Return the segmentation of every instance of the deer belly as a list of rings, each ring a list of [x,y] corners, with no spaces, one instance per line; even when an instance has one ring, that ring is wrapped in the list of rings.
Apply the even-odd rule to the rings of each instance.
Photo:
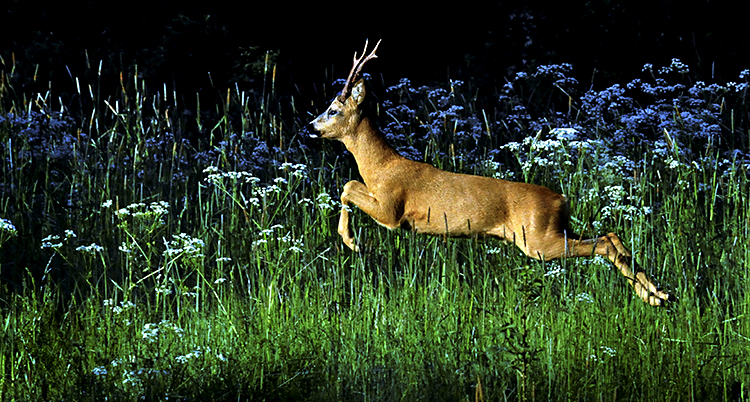
[[[436,210],[429,208],[427,210],[413,211],[406,212],[401,221],[400,226],[402,229],[409,230],[421,233],[436,235],[446,235],[452,237],[465,237],[485,232],[490,229],[482,219],[474,218],[469,215],[454,211]]]

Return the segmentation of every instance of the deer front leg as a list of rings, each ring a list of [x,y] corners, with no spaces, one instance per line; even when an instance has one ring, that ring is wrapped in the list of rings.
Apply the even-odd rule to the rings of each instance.
[[[376,220],[380,224],[390,228],[398,227],[394,220],[393,210],[389,212],[377,198],[371,193],[366,185],[357,181],[350,181],[344,186],[344,190],[341,196],[342,209],[339,222],[338,231],[346,245],[355,252],[359,252],[359,247],[355,244],[353,232],[349,224],[349,206],[353,204]]]
[[[350,204],[358,205],[353,199],[362,199],[369,196],[369,192],[365,184],[355,181],[350,181],[344,186],[344,190],[341,196],[342,207],[338,227],[338,232],[342,238],[346,246],[355,252],[359,252],[359,248],[354,239],[354,234],[349,224]]]
[[[355,244],[354,240],[353,233],[349,225],[349,204],[345,201],[342,195],[342,207],[338,227],[338,232],[342,238],[346,246],[353,250],[355,252],[359,252],[359,247]]]

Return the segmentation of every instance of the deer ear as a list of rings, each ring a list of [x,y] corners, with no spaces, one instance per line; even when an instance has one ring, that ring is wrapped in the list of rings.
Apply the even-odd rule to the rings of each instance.
[[[362,103],[365,97],[365,87],[364,80],[359,80],[355,85],[351,92],[351,97],[356,103],[358,105]]]

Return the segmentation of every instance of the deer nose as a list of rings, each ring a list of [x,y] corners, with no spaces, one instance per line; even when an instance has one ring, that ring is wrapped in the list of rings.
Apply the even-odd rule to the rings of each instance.
[[[314,131],[308,131],[309,137],[314,138],[319,138],[318,134],[315,133],[315,131],[318,131],[316,124],[320,118],[321,117],[318,117],[309,122],[309,123],[312,127]]]

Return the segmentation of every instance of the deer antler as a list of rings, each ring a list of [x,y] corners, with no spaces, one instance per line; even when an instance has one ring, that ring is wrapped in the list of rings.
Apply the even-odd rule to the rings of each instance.
[[[377,43],[369,55],[365,57],[367,51],[368,43],[367,39],[361,56],[358,60],[356,51],[353,60],[353,65],[352,69],[351,69],[344,88],[341,92],[338,99],[343,102],[348,94],[351,85],[356,79],[361,71],[364,64],[368,61],[378,57],[375,54],[382,39],[377,42]]]

